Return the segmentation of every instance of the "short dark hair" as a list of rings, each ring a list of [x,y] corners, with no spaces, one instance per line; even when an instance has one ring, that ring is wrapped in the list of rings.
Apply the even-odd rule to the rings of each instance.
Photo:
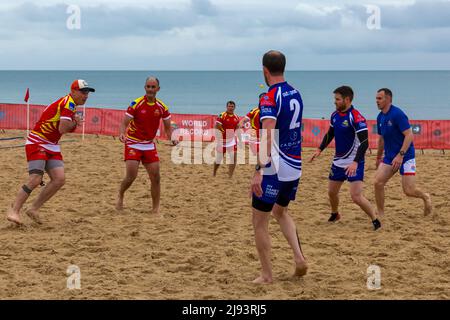
[[[229,101],[227,101],[226,106],[228,106],[228,104],[232,104],[232,105],[236,106],[235,102],[231,100]]]
[[[159,87],[160,84],[159,79],[157,77],[149,76],[148,78],[147,76],[145,83],[151,79],[155,79]]]
[[[279,51],[274,50],[270,50],[264,54],[262,62],[264,67],[266,67],[270,73],[270,74],[275,75],[280,75],[284,73],[285,69],[286,62],[286,58],[284,54]]]
[[[342,86],[337,88],[336,88],[333,93],[335,94],[339,94],[344,98],[348,97],[349,99],[350,97],[350,101],[352,101],[354,96],[354,93],[351,87],[347,86]]]
[[[391,90],[387,88],[382,88],[378,90],[377,93],[384,91],[382,92],[386,93],[384,94],[392,98],[393,96],[393,94]]]

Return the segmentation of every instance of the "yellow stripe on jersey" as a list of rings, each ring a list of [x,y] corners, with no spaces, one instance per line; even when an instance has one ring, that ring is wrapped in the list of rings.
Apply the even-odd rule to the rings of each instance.
[[[47,133],[51,133],[54,129],[52,125],[50,124],[52,123],[43,123],[40,128],[41,128],[41,130],[44,134]]]
[[[70,95],[69,95],[62,99],[58,106],[57,111],[54,117],[46,121],[47,122],[56,122],[60,120],[61,110],[63,108],[70,110],[70,111],[75,112],[76,109],[75,108],[76,106],[74,101]]]
[[[47,137],[43,135],[43,134],[33,130],[31,131],[34,135],[35,134],[39,136],[44,139],[47,139]]]
[[[158,102],[163,106],[166,111],[168,111],[168,108],[164,102],[159,99],[156,99],[157,101]]]
[[[47,122],[55,122],[60,120],[60,118],[61,110],[59,106],[58,105],[57,111],[54,117],[46,121]]]

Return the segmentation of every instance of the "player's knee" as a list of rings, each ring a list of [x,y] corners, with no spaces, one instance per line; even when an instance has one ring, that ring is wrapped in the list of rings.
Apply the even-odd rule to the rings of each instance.
[[[405,194],[406,195],[412,197],[410,196],[415,196],[416,193],[414,187],[407,186],[403,186],[403,190]]]
[[[360,193],[351,193],[351,198],[354,203],[358,204],[362,202],[362,194]]]
[[[42,180],[42,175],[31,175],[27,184],[26,185],[29,189],[33,190],[38,186],[41,184]]]
[[[255,231],[256,230],[266,230],[268,225],[267,218],[263,216],[260,216],[263,214],[259,213],[257,215],[253,215],[252,222]]]
[[[149,177],[152,183],[157,184],[161,183],[160,182],[160,173],[158,172],[151,172],[150,174],[149,172]]]
[[[376,188],[383,188],[385,186],[385,182],[383,180],[376,178],[375,177],[374,186]]]
[[[277,222],[282,218],[284,211],[277,210],[273,210],[272,213],[273,217],[275,218]]]
[[[65,176],[63,175],[61,176],[59,176],[52,179],[52,181],[57,187],[61,188],[65,183]]]
[[[126,183],[130,183],[134,182],[134,181],[137,177],[137,171],[136,173],[132,172],[134,173],[127,173],[127,174],[124,179]]]

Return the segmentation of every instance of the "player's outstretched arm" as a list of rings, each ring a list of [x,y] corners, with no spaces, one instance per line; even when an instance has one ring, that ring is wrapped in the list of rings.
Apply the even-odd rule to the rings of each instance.
[[[312,156],[310,160],[311,163],[315,158],[319,157],[321,153],[331,142],[334,138],[334,128],[330,126],[328,131],[326,135],[324,136],[320,146],[319,147]]]

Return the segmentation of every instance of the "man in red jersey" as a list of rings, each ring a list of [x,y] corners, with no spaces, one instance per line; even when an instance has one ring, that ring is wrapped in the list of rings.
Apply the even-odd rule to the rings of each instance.
[[[120,127],[120,133],[119,140],[125,144],[124,158],[126,165],[126,175],[121,183],[117,199],[116,206],[116,210],[123,210],[124,193],[132,184],[137,177],[140,161],[147,171],[151,183],[152,213],[156,215],[160,214],[160,163],[154,140],[160,124],[160,120],[163,120],[164,128],[166,135],[173,145],[177,144],[179,140],[171,140],[172,128],[170,118],[171,116],[167,106],[160,100],[156,98],[157,92],[160,90],[159,81],[156,77],[148,77],[146,81],[144,88],[147,94],[138,98],[133,101],[128,108],[123,121]]]
[[[60,147],[58,143],[62,135],[69,132],[73,132],[82,122],[81,116],[76,113],[76,106],[85,104],[88,98],[89,92],[95,92],[95,89],[91,88],[85,80],[76,80],[71,84],[71,93],[54,102],[45,108],[39,120],[29,134],[25,146],[29,175],[28,182],[21,187],[11,208],[8,209],[7,216],[8,220],[18,225],[22,224],[20,217],[20,210],[34,189],[41,184],[45,170],[49,174],[50,180],[33,202],[30,208],[26,210],[26,214],[37,223],[41,223],[39,215],[39,210],[45,202],[49,200],[65,183],[64,165]]]
[[[216,159],[214,165],[213,176],[216,176],[216,174],[224,155],[228,152],[231,156],[232,162],[229,166],[229,170],[228,174],[231,179],[234,172],[236,166],[237,158],[237,145],[235,133],[238,127],[239,121],[239,117],[234,113],[235,107],[235,101],[228,101],[226,107],[226,111],[221,113],[218,117],[216,121],[215,129],[219,130],[222,133],[217,137]]]

